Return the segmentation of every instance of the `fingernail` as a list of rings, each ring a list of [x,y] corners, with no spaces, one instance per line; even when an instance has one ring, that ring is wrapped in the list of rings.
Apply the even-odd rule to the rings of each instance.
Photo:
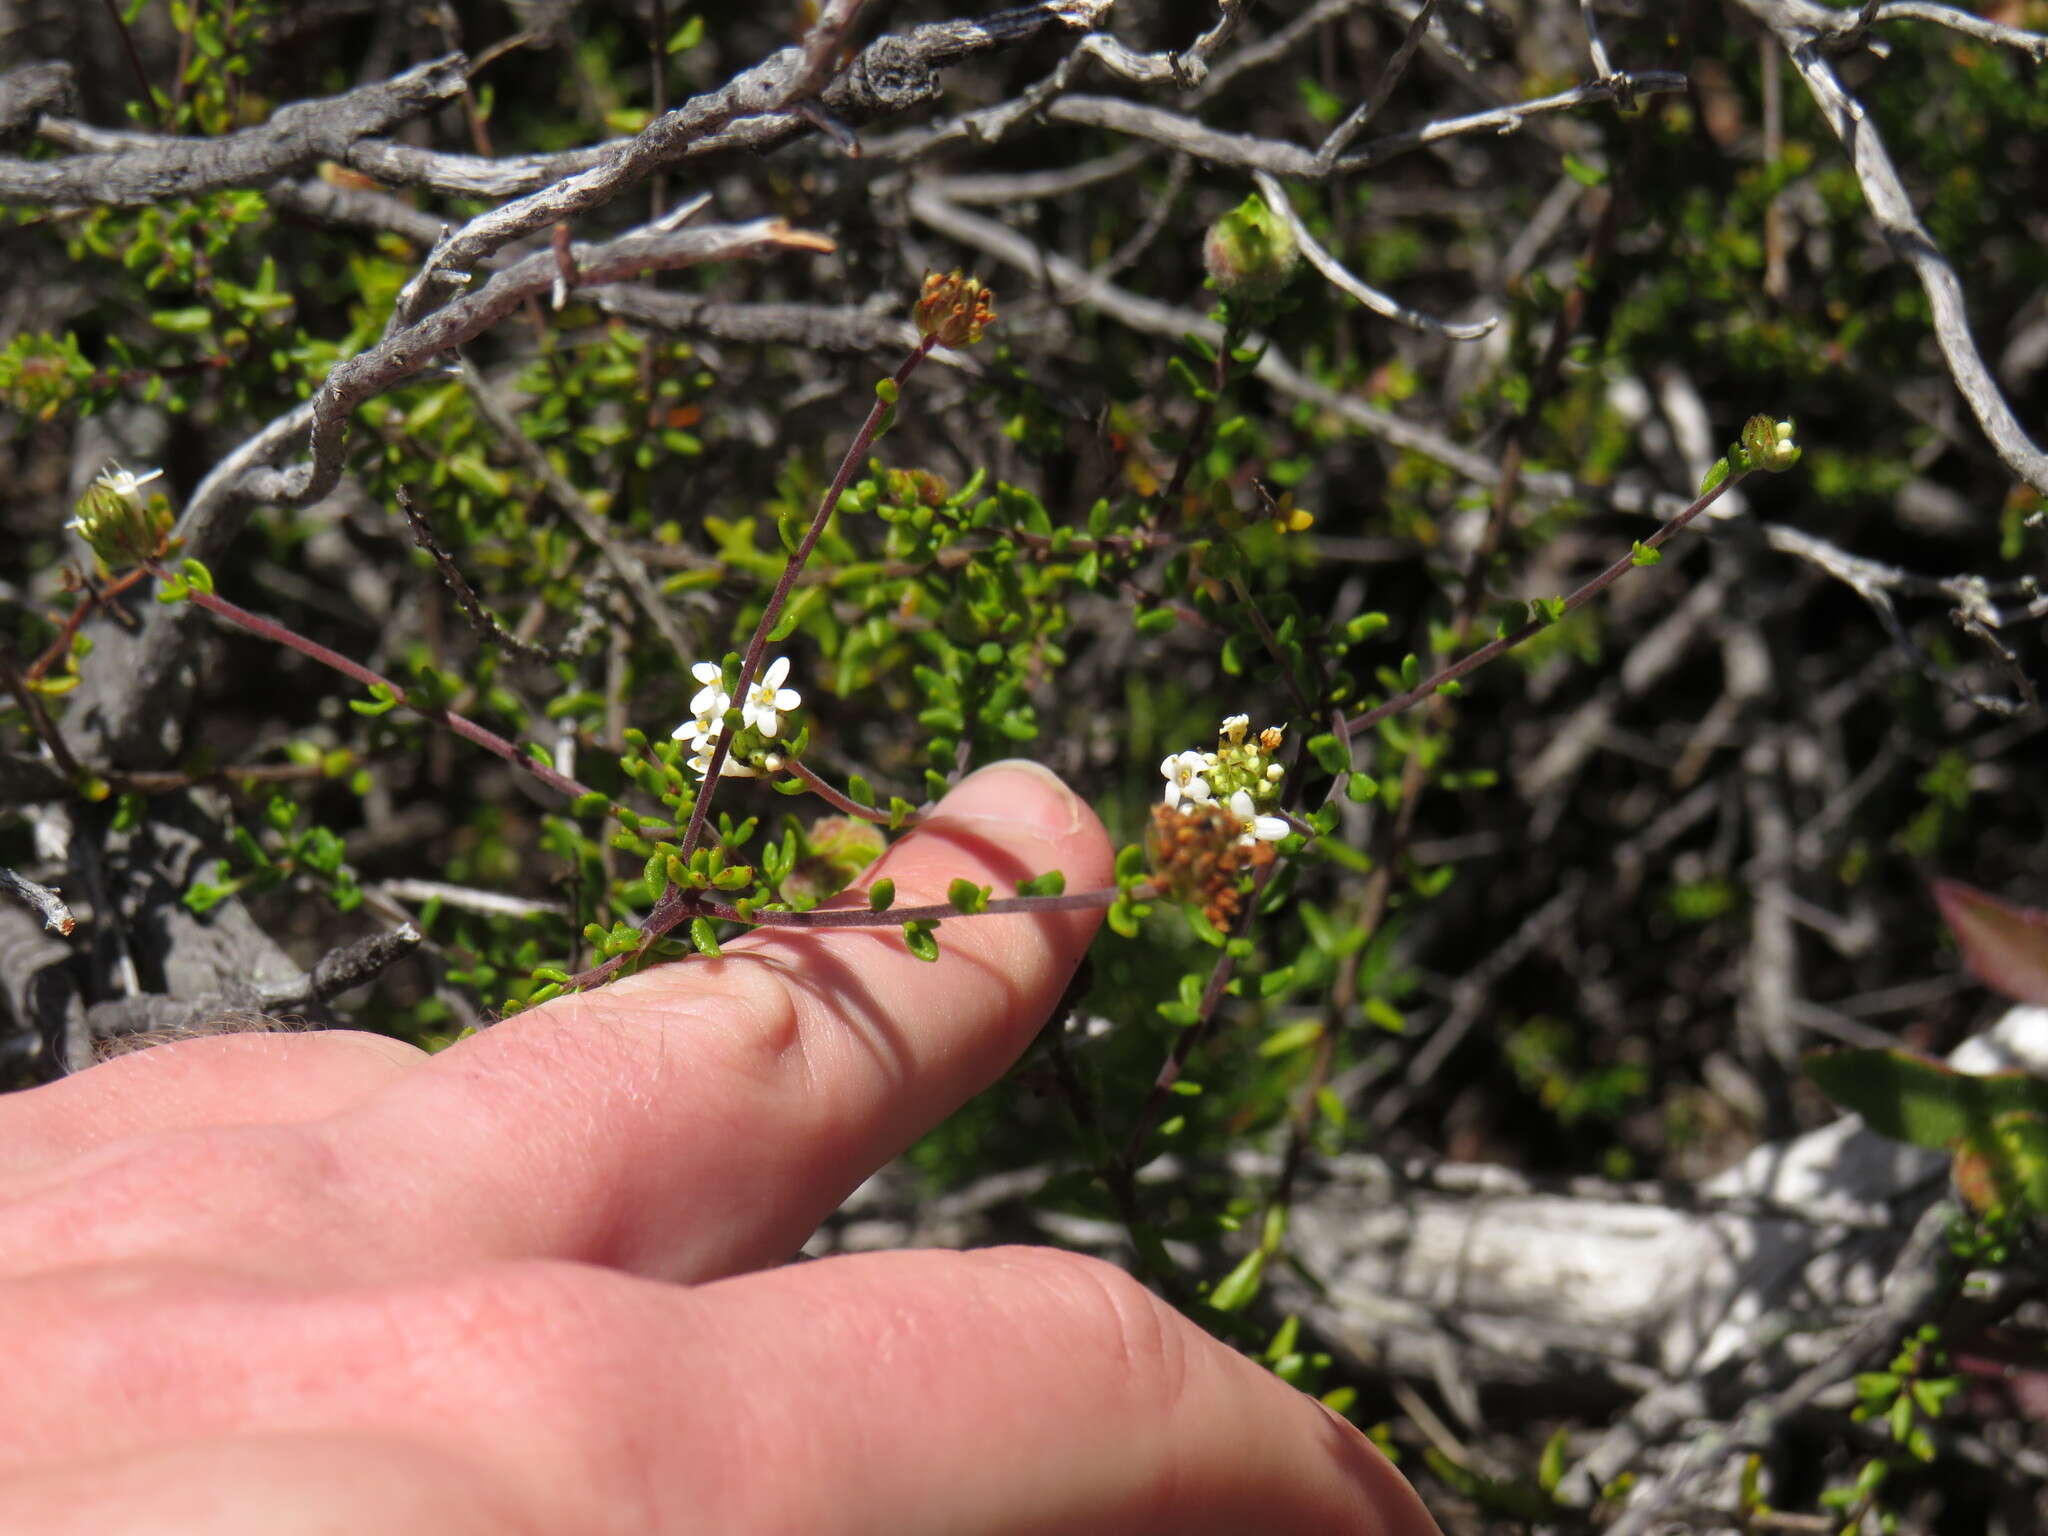
[[[1056,774],[1035,761],[1009,758],[979,769],[956,785],[935,808],[936,815],[1032,829],[1062,839],[1080,828],[1084,805]]]

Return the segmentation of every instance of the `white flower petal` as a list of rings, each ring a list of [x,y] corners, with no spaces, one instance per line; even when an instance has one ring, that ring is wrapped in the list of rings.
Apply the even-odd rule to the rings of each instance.
[[[785,655],[771,661],[761,675],[759,685],[771,690],[780,688],[788,675],[790,667],[789,659]]]
[[[796,690],[784,687],[778,690],[773,696],[773,704],[776,709],[783,712],[792,711],[801,704],[801,694]]]
[[[701,684],[722,686],[723,676],[721,667],[716,663],[707,661],[694,664],[691,669],[691,676]]]

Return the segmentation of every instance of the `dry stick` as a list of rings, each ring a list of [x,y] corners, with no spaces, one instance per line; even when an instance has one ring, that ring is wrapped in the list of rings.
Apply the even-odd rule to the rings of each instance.
[[[521,752],[513,743],[453,710],[414,702],[400,685],[370,669],[282,625],[198,587],[187,588],[191,603],[253,634],[296,651],[371,688],[382,687],[398,702],[527,772],[564,795],[580,798],[598,792]],[[155,561],[146,566],[160,581],[172,581],[172,574]]]
[[[0,866],[0,889],[13,895],[35,910],[50,930],[69,937],[76,925],[75,917],[54,890],[27,879],[6,866]]]
[[[1316,154],[1317,162],[1326,167],[1333,164],[1343,151],[1370,123],[1391,97],[1428,30],[1438,0],[1425,0],[1418,8],[1400,44],[1388,61],[1372,94],[1330,132]]]
[[[0,202],[134,207],[231,186],[258,186],[308,170],[322,160],[344,160],[355,141],[378,134],[428,111],[465,89],[464,59],[458,54],[420,65],[393,78],[331,97],[280,107],[266,123],[213,139],[159,138],[117,152],[77,155],[42,162],[0,157]]]

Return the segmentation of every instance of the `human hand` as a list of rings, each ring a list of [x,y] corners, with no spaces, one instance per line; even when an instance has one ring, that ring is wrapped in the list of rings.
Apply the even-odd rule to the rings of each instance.
[[[1086,948],[1098,915],[1078,911],[947,923],[938,964],[916,962],[891,930],[758,931],[724,949],[522,1014],[432,1057],[385,1038],[346,1032],[217,1036],[158,1046],[0,1103],[0,1529],[10,1533],[571,1532],[1344,1532],[1428,1536],[1435,1530],[1402,1479],[1353,1428],[1193,1326],[1115,1268],[1049,1249],[880,1253],[777,1268],[858,1181],[1002,1073],[1044,1021]],[[956,876],[996,885],[1058,867],[1076,890],[1109,883],[1109,846],[1093,814],[1042,769],[1006,764],[970,777],[869,873],[894,879],[901,903],[940,900]]]

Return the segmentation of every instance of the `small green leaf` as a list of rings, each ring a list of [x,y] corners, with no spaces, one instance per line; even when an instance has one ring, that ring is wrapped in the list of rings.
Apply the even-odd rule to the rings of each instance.
[[[870,911],[877,912],[885,911],[892,907],[895,899],[895,889],[893,879],[883,878],[875,882],[869,889],[868,894]]]
[[[1293,1054],[1310,1046],[1322,1037],[1323,1025],[1320,1019],[1301,1020],[1277,1030],[1258,1045],[1257,1054],[1265,1059]]]
[[[1661,562],[1662,556],[1661,550],[1649,547],[1640,541],[1634,541],[1631,547],[1631,565],[1637,567],[1653,566]]]
[[[378,716],[387,713],[396,706],[397,698],[393,690],[385,684],[379,683],[370,686],[371,701],[349,700],[349,707],[356,713],[366,716]]]
[[[1267,1257],[1266,1251],[1262,1248],[1249,1253],[1218,1283],[1208,1298],[1210,1305],[1218,1311],[1233,1312],[1242,1309],[1258,1296]]]
[[[948,890],[948,901],[956,910],[964,915],[972,915],[985,911],[992,887],[982,886],[964,878],[956,878],[950,884]]]
[[[1604,185],[1608,178],[1608,171],[1603,167],[1594,164],[1568,153],[1563,158],[1563,167],[1567,175],[1582,186],[1590,188]]]
[[[1020,880],[1016,886],[1016,895],[1029,897],[1061,895],[1065,889],[1065,879],[1062,871],[1052,870],[1040,875]]]
[[[903,929],[906,946],[915,958],[930,963],[939,960],[939,947],[933,931],[937,924],[929,920],[919,920],[905,923]]]
[[[713,923],[705,917],[699,916],[692,919],[689,929],[691,940],[700,954],[716,959],[721,953]]]
[[[1348,771],[1350,767],[1350,754],[1343,742],[1333,733],[1323,733],[1308,739],[1307,749],[1324,771],[1334,775]]]
[[[1712,492],[1727,480],[1731,472],[1729,460],[1724,456],[1713,464],[1702,478],[1697,496],[1704,497]]]

